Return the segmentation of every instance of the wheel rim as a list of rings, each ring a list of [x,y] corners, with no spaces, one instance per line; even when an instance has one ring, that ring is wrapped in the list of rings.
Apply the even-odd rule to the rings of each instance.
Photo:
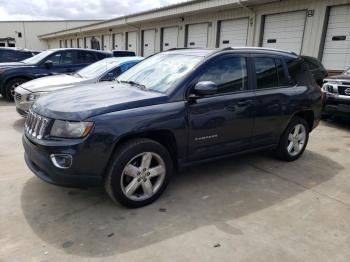
[[[15,88],[19,86],[20,84],[21,86],[21,82],[15,82],[15,83],[11,85],[10,89],[10,93],[13,98],[15,95]]]
[[[152,152],[144,152],[133,157],[125,166],[122,173],[121,180],[121,187],[124,194],[128,199],[135,201],[142,201],[150,198],[158,192],[162,185],[166,174],[166,170],[165,163],[161,157],[157,154]]]
[[[297,124],[288,135],[288,142],[287,149],[288,153],[292,156],[295,156],[299,154],[303,149],[305,144],[306,138],[306,130],[303,124]]]

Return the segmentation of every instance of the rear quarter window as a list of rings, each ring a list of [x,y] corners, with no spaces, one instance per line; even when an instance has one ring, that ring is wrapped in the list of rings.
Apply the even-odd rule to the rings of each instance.
[[[302,85],[314,82],[314,79],[310,72],[308,67],[304,61],[299,58],[286,58],[286,62],[290,79],[291,84],[295,85],[296,84]]]

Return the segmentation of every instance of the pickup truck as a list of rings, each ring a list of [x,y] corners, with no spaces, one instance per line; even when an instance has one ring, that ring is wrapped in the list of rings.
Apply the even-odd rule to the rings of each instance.
[[[319,123],[322,106],[322,92],[302,59],[293,53],[259,48],[228,48],[221,50],[183,49],[167,51],[151,56],[120,75],[115,82],[100,83],[98,88],[91,86],[78,87],[51,93],[38,99],[31,109],[27,118],[23,140],[26,162],[31,171],[45,181],[56,185],[85,187],[103,185],[111,199],[129,207],[141,207],[154,201],[162,194],[176,169],[223,157],[264,149],[273,149],[278,157],[287,161],[296,160],[302,155],[308,142],[309,134]]]

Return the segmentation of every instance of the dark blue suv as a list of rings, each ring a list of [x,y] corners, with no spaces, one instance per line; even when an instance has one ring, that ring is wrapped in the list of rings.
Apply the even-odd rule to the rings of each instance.
[[[130,207],[137,207],[152,203],[165,189],[174,169],[240,153],[264,149],[274,149],[279,157],[290,162],[301,156],[307,145],[309,134],[318,124],[321,116],[322,100],[321,91],[303,60],[293,53],[255,48],[229,48],[220,51],[187,49],[168,51],[151,56],[119,76],[117,82],[74,88],[50,94],[40,98],[33,106],[27,118],[23,140],[26,164],[38,177],[50,183],[66,186],[89,186],[103,184],[112,199]]]
[[[36,78],[55,74],[72,73],[90,64],[107,57],[112,57],[111,53],[93,50],[79,49],[52,49],[43,52],[37,55],[24,60],[20,62],[8,63],[0,63],[0,92],[3,97],[10,101],[13,101],[14,91],[15,88],[23,83]]]

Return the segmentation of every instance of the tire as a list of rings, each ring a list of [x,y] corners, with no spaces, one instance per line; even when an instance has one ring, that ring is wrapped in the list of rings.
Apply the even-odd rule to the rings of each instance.
[[[27,79],[21,78],[15,78],[13,79],[12,79],[5,84],[5,98],[10,102],[14,101],[14,89],[18,86],[28,81]]]
[[[283,160],[288,161],[293,161],[299,158],[303,153],[307,145],[309,137],[309,128],[307,122],[302,118],[298,117],[294,117],[290,122],[281,137],[276,152],[277,157]],[[298,130],[295,129],[298,128]]]
[[[155,201],[163,192],[166,188],[173,172],[173,163],[170,154],[164,146],[155,141],[148,139],[141,138],[131,140],[119,146],[112,158],[105,180],[105,190],[114,202],[118,202],[124,206],[134,208],[145,206]]]

